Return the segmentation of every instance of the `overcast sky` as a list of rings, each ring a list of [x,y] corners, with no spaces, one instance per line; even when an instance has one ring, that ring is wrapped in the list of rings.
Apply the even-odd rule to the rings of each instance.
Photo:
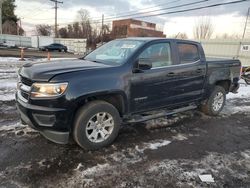
[[[92,19],[93,20],[99,21],[103,13],[106,18],[113,17],[123,14],[133,14],[139,11],[142,12],[146,12],[166,8],[166,10],[155,12],[151,12],[150,14],[169,12],[208,5],[225,2],[234,1],[238,0],[207,0],[207,1],[188,6],[176,8],[170,8],[175,6],[202,1],[203,0],[69,0],[64,0],[63,4],[59,4],[58,15],[59,28],[65,26],[69,23],[75,22],[77,11],[82,8],[88,10]],[[167,36],[171,36],[180,32],[185,32],[192,38],[194,24],[198,21],[200,17],[210,17],[214,26],[215,31],[214,36],[226,33],[230,35],[234,34],[241,35],[243,31],[245,18],[246,16],[248,7],[250,7],[250,1],[242,3],[224,6],[216,7],[188,12],[149,17],[147,18],[137,18],[143,20],[157,23],[158,28],[162,29]],[[49,0],[16,0],[16,13],[22,20],[22,24],[28,35],[34,34],[35,26],[37,24],[54,24],[54,3]],[[136,17],[139,15],[134,15],[131,17]]]

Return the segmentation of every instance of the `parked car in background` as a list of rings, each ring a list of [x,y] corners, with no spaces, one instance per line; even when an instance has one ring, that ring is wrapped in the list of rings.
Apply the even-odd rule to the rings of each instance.
[[[52,43],[52,44],[45,46],[40,47],[39,50],[44,51],[56,51],[63,52],[61,51],[66,52],[67,52],[68,48],[67,50],[67,47],[61,44],[57,43]]]
[[[214,116],[219,114],[223,108],[226,100],[226,94],[237,91],[239,84],[241,64],[239,60],[210,59],[206,58],[201,43],[185,40],[150,38],[129,38],[110,41],[81,59],[71,60],[59,60],[54,62],[30,63],[24,65],[19,71],[19,81],[16,96],[17,105],[22,121],[41,132],[46,138],[57,143],[64,144],[68,142],[70,134],[82,148],[93,150],[112,144],[117,136],[122,123],[136,123],[177,113],[198,108],[208,115]]]

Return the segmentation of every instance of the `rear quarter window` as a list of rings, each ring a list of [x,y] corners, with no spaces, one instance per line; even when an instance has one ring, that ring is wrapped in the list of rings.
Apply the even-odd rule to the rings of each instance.
[[[178,51],[180,59],[180,63],[183,64],[196,62],[196,61],[200,60],[200,56],[197,45],[184,43],[180,43],[176,44],[178,45]]]

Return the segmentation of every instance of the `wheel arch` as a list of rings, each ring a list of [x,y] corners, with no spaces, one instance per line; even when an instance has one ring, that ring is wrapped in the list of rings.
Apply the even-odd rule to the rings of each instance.
[[[76,114],[76,113],[78,110],[80,108],[85,104],[91,101],[100,100],[107,102],[113,105],[118,111],[121,117],[125,114],[126,114],[128,110],[127,101],[128,103],[126,95],[123,91],[116,90],[112,90],[114,91],[105,91],[96,93],[92,93],[82,96],[79,97],[75,100],[76,106],[74,114]]]
[[[229,93],[230,90],[231,80],[222,80],[215,82],[214,86],[215,85],[216,86],[220,86],[224,88],[227,94],[228,93]]]

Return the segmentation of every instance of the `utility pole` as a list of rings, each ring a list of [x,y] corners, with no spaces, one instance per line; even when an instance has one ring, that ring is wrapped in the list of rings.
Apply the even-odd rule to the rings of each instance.
[[[249,6],[246,19],[243,33],[242,37],[242,41],[245,37],[246,31],[247,29],[248,21],[250,14],[250,8]]]
[[[103,38],[104,30],[103,32],[104,28],[104,14],[102,14],[102,20],[101,33],[101,42],[103,45]]]
[[[244,28],[242,37],[240,43],[239,41],[239,45],[235,59],[236,57],[238,59],[240,55],[240,51],[243,43],[243,39],[244,40],[247,28],[248,22],[250,12],[250,8],[249,6],[247,14]]]
[[[2,8],[3,0],[0,0],[0,34],[2,34]]]
[[[63,2],[56,0],[49,0],[55,3],[55,8],[54,6],[55,10],[55,37],[57,38],[58,37],[57,24],[57,15],[58,3],[63,4]]]

